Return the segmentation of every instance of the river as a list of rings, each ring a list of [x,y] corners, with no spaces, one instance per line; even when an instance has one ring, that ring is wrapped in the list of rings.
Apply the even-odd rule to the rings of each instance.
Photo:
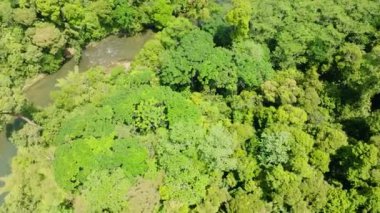
[[[147,31],[147,32],[130,37],[121,37],[113,35],[106,38],[98,42],[91,44],[82,52],[82,56],[78,66],[79,71],[83,72],[92,67],[99,66],[109,67],[118,62],[125,61],[131,61],[133,58],[143,46],[147,40],[148,40],[155,34],[151,31]],[[73,70],[76,65],[75,60],[71,59],[62,66],[56,73],[46,76],[28,88],[25,92],[25,96],[34,104],[38,107],[46,107],[51,103],[50,92],[59,88],[56,87],[57,79],[64,78],[69,72]],[[9,142],[8,138],[14,130],[19,124],[15,123],[7,125],[6,131],[0,132],[0,176],[5,176],[11,173],[10,165],[12,158],[17,152],[16,148],[13,144]],[[0,196],[0,204],[3,203],[4,195]],[[4,183],[0,182],[0,186]]]

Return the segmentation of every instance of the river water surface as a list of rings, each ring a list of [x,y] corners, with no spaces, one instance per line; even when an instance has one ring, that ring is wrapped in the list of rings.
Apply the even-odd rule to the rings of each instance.
[[[78,68],[80,72],[85,71],[94,66],[101,66],[108,67],[120,61],[131,61],[133,58],[143,46],[148,39],[152,37],[153,32],[149,31],[146,33],[131,37],[126,37],[110,36],[93,45],[89,45],[83,52]],[[57,79],[65,77],[70,71],[73,71],[76,64],[74,58],[63,65],[59,71],[53,74],[48,76],[35,84],[28,89],[25,94],[28,99],[38,106],[43,107],[47,106],[51,101],[50,95],[51,91],[56,90]]]
[[[133,58],[143,46],[145,42],[151,38],[155,33],[148,31],[145,33],[130,37],[121,37],[113,35],[106,38],[96,43],[90,45],[82,52],[82,56],[78,68],[80,72],[86,71],[88,69],[95,66],[100,66],[109,67],[118,62],[125,61],[131,61]],[[25,94],[28,99],[38,107],[47,107],[51,102],[50,93],[58,88],[56,87],[57,79],[65,77],[71,71],[73,71],[76,65],[74,59],[71,59],[62,66],[60,70],[53,74],[47,76],[28,88]],[[6,131],[0,132],[0,176],[5,176],[10,174],[11,172],[10,164],[13,156],[15,155],[17,151],[15,146],[9,142],[8,138],[17,126],[18,124],[15,123],[7,125]],[[0,205],[3,203],[4,195],[0,196]],[[2,186],[3,182],[0,182],[0,186]]]

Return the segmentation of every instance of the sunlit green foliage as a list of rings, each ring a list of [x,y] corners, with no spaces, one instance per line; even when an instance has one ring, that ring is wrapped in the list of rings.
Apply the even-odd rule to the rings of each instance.
[[[65,44],[65,40],[63,36],[59,30],[53,24],[43,23],[36,23],[34,28],[30,28],[26,31],[26,35],[29,36],[32,41],[32,43],[38,46],[39,47],[49,50],[50,53],[53,54],[57,53]]]
[[[60,130],[57,134],[54,143],[56,144],[60,144],[74,140],[78,138],[86,138],[92,136],[98,138],[110,135],[114,130],[114,126],[115,122],[112,121],[113,115],[113,111],[109,106],[107,107],[98,108],[91,106],[87,106],[89,107],[84,107],[75,111],[70,115],[67,118],[64,123],[60,128]]]
[[[227,171],[236,168],[236,161],[233,157],[234,150],[236,145],[233,137],[223,126],[219,124],[219,125],[212,126],[207,134],[208,134],[205,139],[200,145],[199,149],[200,149],[202,153],[202,157],[204,158],[206,163],[208,163],[208,167],[218,170],[222,170]]]
[[[157,0],[153,1],[149,1],[142,5],[143,10],[145,10],[150,20],[152,20],[152,24],[157,28],[162,28],[168,26],[169,24],[174,18],[172,15],[173,13],[173,6],[169,1],[163,0]]]
[[[107,170],[103,170],[94,172],[89,175],[82,188],[81,195],[75,198],[74,203],[74,209],[77,211],[101,212],[107,210],[113,212],[121,212],[125,211],[128,207],[128,203],[125,198],[129,189],[131,184],[126,177],[121,169],[117,169],[111,173]]]
[[[379,3],[371,0],[355,1],[315,1],[235,0],[230,2],[202,0],[135,0],[131,1],[111,0],[77,1],[39,0],[19,0],[11,3],[7,1],[0,2],[0,125],[4,127],[5,123],[24,114],[36,124],[26,123],[12,135],[12,142],[18,146],[18,155],[13,159],[12,174],[4,179],[6,183],[0,192],[8,193],[0,212],[313,212],[380,212],[380,88]],[[22,96],[22,87],[25,79],[42,72],[53,73],[62,64],[67,48],[78,50],[74,58],[80,59],[80,49],[89,42],[100,39],[111,33],[130,35],[147,28],[158,31],[131,63],[130,71],[120,67],[107,69],[93,68],[84,73],[72,72],[64,79],[58,80],[58,89],[52,96],[53,102],[49,107],[34,109]]]
[[[23,25],[29,26],[33,24],[33,23],[36,19],[36,14],[34,9],[26,8],[18,8],[13,11],[13,17],[14,21]]]
[[[251,20],[253,28],[251,33],[255,40],[265,41],[272,50],[274,61],[277,65],[283,68],[296,65],[307,64],[319,64],[322,70],[327,70],[332,64],[334,55],[340,46],[345,41],[354,42],[360,45],[365,45],[374,42],[369,39],[376,35],[375,27],[378,22],[378,14],[374,12],[380,7],[373,1],[363,2],[349,1],[345,3],[339,1],[335,2],[327,1],[305,1],[297,2],[285,1],[281,2],[270,0],[264,1],[253,1],[253,15]]]
[[[11,5],[9,1],[2,1],[0,4],[0,15],[2,23],[5,23],[6,24],[11,21],[12,11]]]
[[[234,35],[235,39],[243,39],[248,37],[249,30],[250,24],[249,24],[252,12],[252,8],[251,3],[249,0],[234,0],[232,1],[233,7],[233,9],[228,12],[226,16],[226,18],[227,22],[234,26]]]
[[[24,105],[26,101],[24,97],[23,98],[22,93],[19,89],[15,88],[12,88],[13,84],[10,78],[4,75],[0,75],[0,130],[3,129],[3,125],[7,122],[11,120],[14,116],[22,111],[23,105]]]
[[[6,186],[0,190],[0,193],[11,191],[6,198],[5,204],[0,207],[0,212],[16,212],[20,211],[31,212],[35,211],[44,212],[59,211],[61,205],[67,197],[67,193],[62,190],[58,185],[54,177],[54,174],[52,162],[54,157],[54,149],[41,147],[24,148],[20,147],[18,151],[18,154],[14,159],[12,163],[12,175],[6,178]]]
[[[272,75],[273,75],[273,71],[269,59],[269,51],[263,46],[253,42],[249,40],[240,42],[234,44],[233,49],[235,54],[234,59],[238,70],[237,74],[239,79],[239,85],[243,88],[254,88],[260,86],[264,81],[269,80]]]
[[[124,172],[125,176],[131,178],[141,174],[146,170],[146,163],[147,153],[135,139],[113,140],[111,135],[100,139],[96,139],[92,138],[88,139],[77,140],[69,144],[66,144],[59,146],[55,154],[54,166],[55,176],[58,184],[67,190],[74,190],[85,182],[85,181],[92,172],[103,170],[120,168]]]
[[[114,1],[117,2],[116,6],[112,13],[112,20],[113,18],[115,24],[119,27],[120,30],[127,31],[127,32],[132,31],[140,30],[142,28],[141,23],[137,19],[142,18],[141,15],[138,10],[128,3],[123,1]]]
[[[185,86],[189,86],[192,84],[192,80],[200,71],[200,67],[203,61],[211,55],[214,44],[211,35],[203,31],[195,30],[190,32],[180,39],[179,45],[175,49],[171,49],[165,52],[164,55],[161,70],[159,74],[161,80],[163,84],[167,84],[179,87]]]
[[[290,143],[292,143],[293,142],[289,140],[294,140],[289,132],[277,132],[270,134],[268,134],[264,132],[262,136],[261,135],[261,139],[259,147],[259,151],[258,151],[260,154],[258,158],[261,164],[262,165],[266,167],[272,167],[280,164],[284,164],[288,162],[289,158],[288,153],[290,150]]]

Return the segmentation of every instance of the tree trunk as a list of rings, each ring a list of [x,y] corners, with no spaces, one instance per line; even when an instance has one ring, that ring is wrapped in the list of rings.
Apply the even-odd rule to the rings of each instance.
[[[29,124],[40,127],[40,126],[30,119],[20,114],[9,112],[0,112],[0,114],[13,116],[14,117],[22,119],[24,121]]]

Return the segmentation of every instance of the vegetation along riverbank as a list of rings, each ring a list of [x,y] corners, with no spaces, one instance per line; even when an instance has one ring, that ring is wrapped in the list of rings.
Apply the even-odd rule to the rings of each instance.
[[[0,212],[278,212],[380,212],[380,3],[376,0],[299,0],[234,0],[228,1],[206,0],[95,0],[87,1],[65,0],[2,0],[0,5],[0,125],[3,130],[16,116],[26,118],[7,136],[18,150],[11,163],[12,173],[3,176],[4,186],[0,185],[0,195],[5,196]],[[25,80],[46,74],[44,79],[23,91]]]

